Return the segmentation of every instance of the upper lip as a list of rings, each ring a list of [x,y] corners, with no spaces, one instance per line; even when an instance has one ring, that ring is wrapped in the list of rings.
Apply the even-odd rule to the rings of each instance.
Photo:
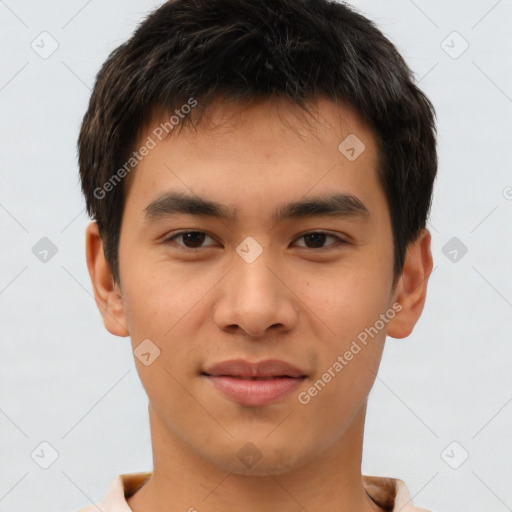
[[[306,376],[306,374],[294,365],[280,360],[272,359],[252,363],[241,359],[229,360],[214,364],[205,369],[204,373],[210,376],[227,376],[247,378],[252,377],[290,377],[297,378]]]

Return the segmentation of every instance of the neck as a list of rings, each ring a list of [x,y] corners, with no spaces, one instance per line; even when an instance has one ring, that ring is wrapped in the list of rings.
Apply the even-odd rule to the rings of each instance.
[[[366,407],[366,401],[355,414],[347,428],[326,452],[302,466],[285,473],[256,476],[238,474],[222,469],[201,457],[171,433],[153,408],[149,407],[154,469],[150,478],[138,492],[126,501],[134,512],[150,511],[155,512],[238,512],[241,508],[246,512],[259,512],[263,510],[278,510],[284,512],[302,510],[337,510],[345,512],[382,512],[381,508],[373,502],[364,489],[361,471],[362,447]]]

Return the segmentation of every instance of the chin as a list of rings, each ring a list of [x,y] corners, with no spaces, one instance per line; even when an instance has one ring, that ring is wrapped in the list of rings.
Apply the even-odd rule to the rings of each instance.
[[[296,453],[297,446],[291,446],[283,451],[283,447],[278,448],[260,443],[258,447],[251,443],[236,443],[241,445],[241,449],[236,449],[232,457],[226,457],[227,452],[211,454],[207,457],[213,464],[223,470],[238,475],[249,476],[275,476],[291,472],[300,468],[314,457],[309,453]],[[229,452],[233,453],[230,449]]]

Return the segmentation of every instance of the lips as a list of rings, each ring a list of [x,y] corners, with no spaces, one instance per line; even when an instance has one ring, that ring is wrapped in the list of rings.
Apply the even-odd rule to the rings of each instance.
[[[305,372],[290,364],[279,360],[267,360],[256,363],[251,363],[247,361],[238,359],[218,363],[208,367],[202,374],[213,385],[216,390],[221,392],[223,396],[236,403],[247,406],[263,406],[282,399],[300,385],[307,376]]]
[[[288,363],[278,360],[267,360],[256,363],[251,363],[244,360],[238,359],[221,362],[207,368],[204,373],[210,376],[222,376],[237,377],[247,379],[251,378],[258,379],[264,379],[284,377],[293,377],[291,378],[305,377],[306,373],[302,371],[298,368]]]

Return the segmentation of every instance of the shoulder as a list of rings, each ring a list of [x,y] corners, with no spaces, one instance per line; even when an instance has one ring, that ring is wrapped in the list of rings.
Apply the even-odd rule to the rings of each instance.
[[[416,507],[413,503],[407,486],[403,480],[397,478],[363,475],[363,483],[367,492],[373,500],[382,508],[391,512],[435,512],[422,508]]]
[[[114,478],[102,500],[86,507],[73,511],[76,512],[98,512],[98,509],[104,512],[132,512],[125,499],[133,494],[148,480],[152,473],[150,472],[140,472],[138,473],[132,473],[120,474]]]

